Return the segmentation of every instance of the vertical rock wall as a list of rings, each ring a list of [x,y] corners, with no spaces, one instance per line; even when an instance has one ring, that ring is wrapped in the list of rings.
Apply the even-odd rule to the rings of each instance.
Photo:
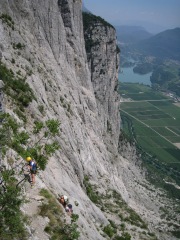
[[[94,92],[96,98],[98,109],[98,113],[100,117],[101,121],[101,132],[104,137],[105,135],[106,142],[111,150],[112,141],[117,147],[119,135],[120,126],[119,105],[118,84],[119,57],[119,55],[117,48],[115,28],[100,18],[88,13],[83,13],[84,25],[84,33],[89,67],[91,74],[91,81],[93,86]]]
[[[81,216],[78,224],[82,227],[82,239],[103,239],[97,229],[100,224],[107,224],[107,221],[102,212],[91,202],[87,196],[83,183],[84,176],[87,175],[96,182],[104,177],[108,177],[110,173],[109,168],[109,163],[117,149],[117,142],[119,130],[119,123],[118,102],[116,91],[117,77],[118,62],[115,47],[115,33],[113,29],[108,29],[108,36],[102,44],[97,55],[97,60],[93,57],[92,63],[95,69],[96,63],[102,50],[106,64],[104,68],[109,69],[104,74],[92,71],[92,77],[88,64],[85,49],[82,19],[81,4],[81,0],[41,0],[37,1],[21,0],[16,1],[12,0],[4,0],[0,2],[0,15],[5,14],[11,17],[14,23],[13,27],[6,22],[0,19],[0,50],[2,54],[2,62],[16,74],[18,72],[23,76],[32,88],[36,98],[26,110],[27,122],[26,126],[27,131],[32,127],[32,123],[36,120],[46,120],[50,118],[58,119],[61,123],[61,135],[57,140],[59,141],[61,148],[49,161],[46,170],[38,175],[39,181],[43,181],[50,190],[55,194],[64,193],[71,197],[72,202],[76,199],[80,204],[76,211]],[[6,104],[6,111],[13,113],[14,106],[10,104]],[[113,44],[108,44],[108,39],[112,33]],[[42,104],[44,108],[43,115],[38,109]],[[110,152],[106,145],[106,139],[109,139]],[[23,47],[19,49],[15,48],[19,42]],[[23,124],[21,119],[18,120]],[[100,75],[98,82],[98,74]],[[87,238],[83,238],[84,234]]]
[[[24,114],[27,118],[27,124],[24,123],[20,116],[16,115],[14,110],[18,107],[13,104],[13,100],[6,99],[5,110],[16,117],[21,126],[28,131],[32,128],[33,122],[37,120],[44,121],[52,118],[57,119],[61,122],[60,135],[57,139],[61,148],[49,161],[45,171],[40,171],[37,176],[37,184],[34,190],[35,194],[43,187],[48,188],[54,195],[63,194],[68,195],[75,211],[79,216],[78,225],[81,232],[81,239],[99,240],[107,238],[102,231],[103,227],[109,223],[107,219],[117,212],[117,207],[113,214],[108,209],[109,215],[102,211],[88,198],[84,184],[84,178],[87,174],[93,186],[93,183],[98,191],[103,194],[111,189],[116,189],[127,203],[147,220],[153,228],[158,228],[162,222],[159,212],[159,200],[155,190],[149,191],[144,178],[136,163],[135,151],[130,145],[123,149],[124,158],[117,154],[120,124],[119,111],[119,104],[117,91],[118,87],[118,70],[119,60],[116,47],[115,31],[112,26],[99,19],[85,28],[87,56],[85,51],[81,7],[81,0],[0,0],[0,60],[18,76],[22,76],[31,87],[36,98],[25,110]],[[36,217],[36,211],[34,217],[36,221],[32,223],[33,231],[31,240],[49,239],[48,235],[38,236],[47,223],[47,219]],[[134,239],[151,239],[149,235],[141,237],[141,230],[134,231],[132,226],[128,228]],[[31,208],[24,208],[31,215]],[[76,200],[79,204],[78,208],[73,204]],[[118,226],[122,223],[118,216]],[[163,236],[158,239],[171,239]],[[32,135],[30,144],[35,140]],[[163,232],[167,225],[164,225],[161,231]],[[28,188],[31,198],[33,193]],[[40,111],[42,105],[44,112]]]

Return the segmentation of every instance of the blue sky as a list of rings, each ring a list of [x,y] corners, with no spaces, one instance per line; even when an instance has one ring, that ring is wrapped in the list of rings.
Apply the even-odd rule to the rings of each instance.
[[[146,30],[153,31],[153,30],[157,31],[161,29],[167,29],[176,27],[180,27],[180,0],[83,0],[86,8],[96,15],[98,15],[102,17],[106,20],[115,25],[139,25],[149,28]]]

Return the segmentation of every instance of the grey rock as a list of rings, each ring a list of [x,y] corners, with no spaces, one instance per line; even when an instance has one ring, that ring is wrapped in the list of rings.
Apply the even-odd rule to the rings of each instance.
[[[1,79],[0,81],[0,88],[1,90],[4,86],[4,83]]]
[[[104,226],[108,224],[108,218],[88,197],[83,182],[85,174],[89,176],[91,181],[102,193],[111,189],[116,189],[128,204],[141,215],[145,214],[145,220],[153,230],[161,221],[158,209],[161,205],[154,195],[139,183],[145,180],[140,168],[136,163],[137,158],[133,147],[127,144],[120,144],[122,153],[118,153],[120,131],[119,98],[117,92],[119,58],[116,52],[116,40],[114,28],[109,27],[105,29],[101,24],[92,29],[92,39],[99,39],[99,44],[91,50],[92,57],[86,56],[83,31],[81,5],[81,0],[20,0],[16,1],[2,0],[0,4],[0,12],[10,15],[14,22],[14,30],[0,20],[0,41],[3,48],[3,63],[16,72],[20,70],[34,92],[37,101],[33,101],[27,109],[27,125],[26,130],[31,131],[34,120],[44,121],[51,118],[58,119],[61,123],[61,135],[56,139],[62,148],[49,160],[45,171],[37,175],[38,188],[49,188],[54,195],[63,194],[67,195],[72,203],[76,201],[80,204],[74,209],[80,217],[78,223],[81,233],[80,239],[87,240],[105,239],[97,229],[100,225]],[[31,225],[34,230],[33,235],[30,239],[50,239],[42,229],[48,221],[39,216],[33,218]],[[30,198],[35,216],[40,202]],[[18,50],[13,48],[12,43],[23,43],[25,48]],[[12,114],[16,106],[7,103],[6,111]],[[44,105],[45,113],[41,114],[38,109],[39,105]],[[17,61],[14,65],[9,61],[13,58]],[[33,74],[27,75],[27,69],[31,69]],[[33,212],[29,208],[29,216]],[[168,239],[163,236],[158,239]],[[32,135],[31,142],[35,141]]]

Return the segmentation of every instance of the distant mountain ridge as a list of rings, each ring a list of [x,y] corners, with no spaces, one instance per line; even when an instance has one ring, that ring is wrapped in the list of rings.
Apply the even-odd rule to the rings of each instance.
[[[149,38],[139,42],[133,45],[134,48],[138,50],[142,53],[146,55],[149,55],[157,57],[162,59],[166,59],[166,58],[180,61],[180,28],[174,28],[176,29],[172,29],[164,31]]]
[[[140,26],[132,26],[120,25],[122,26],[117,26],[115,27],[116,29],[117,38],[120,43],[130,44],[135,43],[148,38],[152,36],[152,34],[147,31],[146,30],[146,29]]]

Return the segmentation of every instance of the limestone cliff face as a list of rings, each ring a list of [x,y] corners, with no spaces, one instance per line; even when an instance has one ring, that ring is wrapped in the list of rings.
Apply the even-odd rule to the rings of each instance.
[[[151,200],[158,197],[152,192],[147,192],[145,187],[146,181],[140,188],[137,182],[142,180],[141,174],[135,163],[136,157],[130,158],[134,153],[130,146],[128,150],[130,154],[128,159],[123,158],[118,152],[118,144],[120,124],[118,96],[117,91],[118,57],[116,49],[115,30],[110,26],[105,26],[100,22],[90,30],[93,45],[87,56],[85,50],[81,6],[81,0],[5,0],[1,0],[0,5],[0,15],[6,14],[12,18],[11,23],[4,19],[0,18],[0,54],[2,62],[15,73],[25,77],[32,89],[36,98],[25,111],[27,118],[27,123],[23,125],[23,121],[16,116],[18,120],[27,131],[32,127],[32,123],[36,120],[44,121],[50,118],[58,119],[61,123],[61,134],[57,139],[61,147],[54,157],[50,158],[45,171],[38,174],[35,195],[41,187],[47,187],[56,197],[59,193],[68,195],[71,202],[78,201],[79,207],[74,206],[74,210],[80,217],[78,223],[81,233],[80,239],[89,239],[93,240],[108,239],[107,235],[103,235],[102,228],[108,224],[108,220],[112,215],[101,211],[101,206],[97,206],[91,202],[86,193],[83,181],[86,174],[93,184],[97,186],[99,192],[105,194],[111,189],[116,189],[127,203],[147,220],[148,218],[152,229],[161,222],[157,204]],[[34,219],[30,227],[30,239],[49,239],[48,235],[42,232],[48,219],[38,219],[35,211],[31,212],[31,205],[22,209]],[[6,111],[14,115],[13,111],[15,107],[12,102],[6,101],[5,106]],[[145,236],[141,237],[132,230],[130,225],[126,228],[131,232],[135,239],[152,239]],[[113,219],[119,226],[122,222],[117,216]],[[43,106],[45,112],[41,113],[39,106]],[[32,192],[27,189],[28,194],[32,196]]]
[[[119,129],[118,103],[116,100],[114,109],[111,96],[115,80],[108,77],[105,81],[104,88],[111,86],[108,95],[103,97],[107,105],[106,109],[102,110],[103,115],[98,109],[98,104],[94,94],[97,83],[93,86],[86,56],[83,32],[81,5],[81,0],[47,0],[33,1],[23,0],[15,1],[4,0],[0,2],[0,14],[6,14],[11,17],[14,23],[13,28],[0,19],[0,50],[2,54],[2,62],[4,63],[15,72],[20,71],[21,75],[25,76],[35,95],[36,99],[25,112],[28,118],[27,129],[31,127],[31,123],[38,119],[45,120],[49,118],[55,118],[61,120],[61,135],[58,140],[61,146],[61,150],[57,152],[56,156],[51,158],[45,171],[39,174],[39,184],[43,181],[50,190],[56,195],[59,193],[64,193],[68,195],[72,201],[76,200],[81,204],[76,211],[80,216],[80,226],[82,226],[82,239],[102,239],[101,234],[97,231],[97,227],[102,224],[108,224],[107,220],[103,213],[90,201],[86,194],[83,184],[84,175],[88,175],[96,182],[103,176],[108,179],[109,172],[108,163],[113,157],[103,142],[103,135],[106,131],[107,125],[108,114],[115,114],[117,122],[112,132],[117,134],[116,140],[111,143],[117,145]],[[38,109],[38,105],[43,105],[45,110],[45,114],[41,114]],[[6,111],[12,113],[13,107],[6,104]],[[20,50],[15,47],[19,42],[23,46]],[[112,58],[116,58],[116,52]],[[118,149],[115,145],[113,149]],[[115,32],[113,32],[115,39]]]
[[[89,13],[83,13],[84,27],[84,33],[87,55],[89,67],[91,74],[91,80],[93,87],[98,109],[99,114],[102,124],[102,133],[106,138],[106,143],[109,143],[109,148],[112,143],[117,146],[118,142],[119,132],[120,127],[119,106],[118,83],[119,56],[119,52],[117,49],[116,35],[114,27],[99,17],[97,17]],[[110,134],[110,138],[108,139],[108,134]]]

